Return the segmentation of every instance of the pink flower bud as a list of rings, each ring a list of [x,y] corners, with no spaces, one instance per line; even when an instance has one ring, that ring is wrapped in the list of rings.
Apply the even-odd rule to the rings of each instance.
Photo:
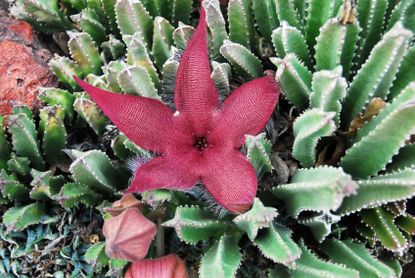
[[[175,254],[171,254],[166,256],[155,259],[147,259],[137,262],[132,263],[127,270],[125,274],[125,278],[189,278],[184,262]]]
[[[119,215],[106,220],[103,229],[103,233],[106,239],[106,254],[111,258],[118,259],[122,259],[130,261],[138,261],[144,258],[147,253],[152,240],[156,233],[156,225],[145,217],[138,208],[134,207],[132,208],[128,208]]]
[[[117,216],[119,215],[124,211],[129,208],[135,207],[139,209],[142,209],[143,205],[143,203],[136,199],[133,195],[134,194],[128,193],[130,194],[125,194],[121,199],[113,203],[112,207],[103,209],[107,212],[112,216]]]

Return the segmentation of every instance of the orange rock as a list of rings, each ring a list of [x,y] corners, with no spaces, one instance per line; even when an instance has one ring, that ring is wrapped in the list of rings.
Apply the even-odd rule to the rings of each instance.
[[[4,11],[0,11],[0,109],[0,115],[4,115],[10,113],[14,104],[22,104],[34,108],[38,103],[37,98],[39,93],[38,86],[52,86],[56,85],[56,80],[49,68],[48,63],[53,56],[48,50],[44,49],[35,36],[31,27],[28,23],[5,16]]]
[[[30,25],[26,22],[22,21],[18,21],[18,22],[12,24],[7,28],[11,31],[15,33],[21,37],[28,43],[29,43],[33,42],[34,38],[34,35],[33,30]]]

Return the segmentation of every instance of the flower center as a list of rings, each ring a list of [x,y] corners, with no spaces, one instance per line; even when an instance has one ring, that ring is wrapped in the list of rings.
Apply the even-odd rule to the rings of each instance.
[[[207,140],[206,137],[197,137],[194,143],[194,145],[197,149],[201,151],[207,148],[209,145]]]

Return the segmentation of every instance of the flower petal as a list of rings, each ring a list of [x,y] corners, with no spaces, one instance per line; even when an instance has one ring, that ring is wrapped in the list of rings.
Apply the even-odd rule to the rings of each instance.
[[[199,23],[197,28],[186,48],[180,62],[176,78],[174,97],[176,108],[179,112],[181,117],[185,118],[195,134],[201,136],[205,134],[205,132],[211,128],[213,114],[217,111],[218,105],[218,94],[214,83],[210,76],[210,65],[208,55],[207,41],[206,20],[205,10],[201,6]]]
[[[79,85],[88,93],[102,110],[121,131],[130,139],[135,143],[143,148],[151,150],[159,153],[163,153],[170,149],[177,147],[177,142],[184,141],[184,135],[180,135],[174,125],[172,111],[160,101],[154,99],[137,96],[117,94],[106,91],[92,86],[76,77],[74,77]]]
[[[220,115],[212,132],[209,136],[216,142],[223,142],[234,148],[238,148],[244,144],[246,134],[255,135],[261,131],[267,123],[275,108],[280,93],[276,83],[272,77],[267,76],[249,82],[244,84],[234,91],[224,102],[221,109]]]
[[[169,255],[155,259],[146,259],[138,262],[134,262],[127,270],[125,274],[125,278],[189,278],[184,262],[175,254],[171,254]]]
[[[105,221],[103,228],[103,233],[106,239],[106,247],[105,252],[110,258],[117,259],[122,259],[130,261],[135,261],[143,259],[147,254],[151,242],[156,234],[157,226],[145,217],[138,208],[133,207],[127,209],[117,216],[112,217]]]
[[[241,213],[247,210],[252,203],[256,194],[257,186],[257,180],[255,172],[249,161],[238,151],[232,150],[229,152],[216,152],[218,151],[207,152],[203,164],[202,181],[208,191],[216,201],[229,211],[236,213]]]
[[[157,157],[138,168],[136,175],[131,185],[126,192],[141,192],[156,189],[186,189],[191,187],[199,180],[198,169],[200,158],[195,151],[189,149],[189,153],[169,155],[169,154]]]
[[[110,215],[114,217],[119,215],[126,210],[133,207],[137,208],[141,210],[144,204],[133,196],[133,194],[124,194],[121,199],[114,202],[111,207],[104,208],[104,211],[109,213]]]

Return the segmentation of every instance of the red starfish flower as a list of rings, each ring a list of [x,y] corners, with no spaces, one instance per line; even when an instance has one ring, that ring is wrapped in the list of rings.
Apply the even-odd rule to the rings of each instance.
[[[246,134],[255,135],[262,130],[273,112],[279,96],[279,91],[273,78],[268,76],[251,81],[239,87],[220,105],[218,99],[218,93],[214,83],[210,76],[210,67],[207,49],[207,37],[205,12],[202,7],[198,26],[181,59],[176,78],[174,100],[177,112],[173,113],[169,107],[157,100],[143,97],[111,93],[92,86],[76,78],[77,82],[90,95],[109,118],[128,138],[141,147],[161,154],[139,168],[128,192],[140,192],[159,188],[172,189],[189,189],[201,180],[212,197],[225,208],[236,213],[240,213],[248,209],[256,195],[257,181],[254,169],[246,158],[238,151],[244,143]]]

